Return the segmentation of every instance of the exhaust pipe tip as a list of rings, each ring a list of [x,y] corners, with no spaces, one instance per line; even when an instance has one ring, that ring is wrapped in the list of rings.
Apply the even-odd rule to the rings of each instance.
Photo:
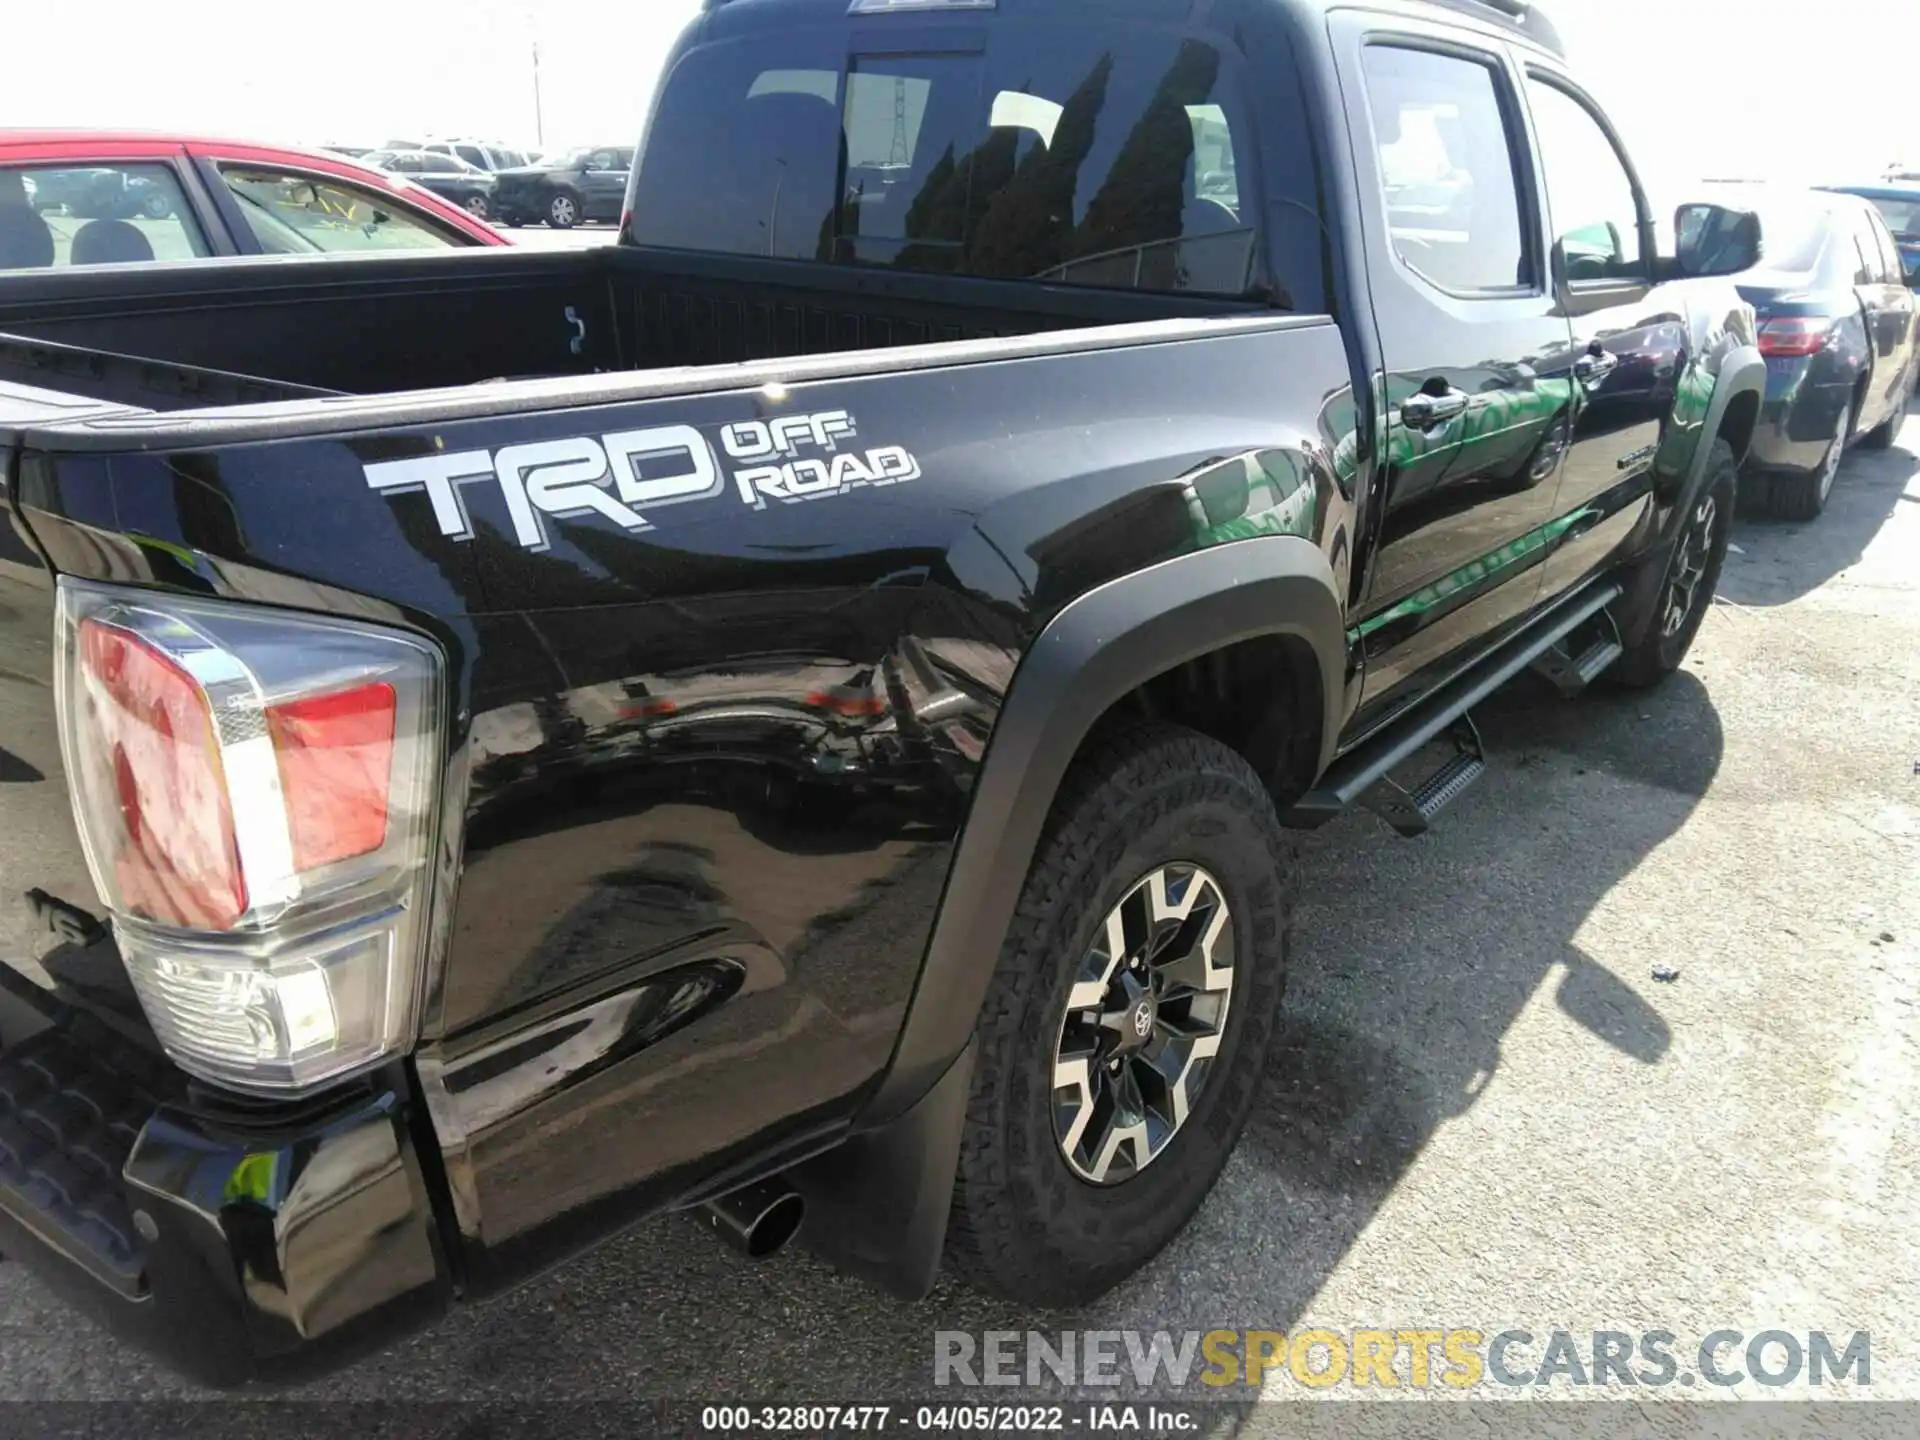
[[[798,1230],[806,1212],[803,1197],[783,1180],[761,1181],[716,1198],[701,1207],[709,1223],[731,1247],[749,1259],[763,1259],[781,1249]]]

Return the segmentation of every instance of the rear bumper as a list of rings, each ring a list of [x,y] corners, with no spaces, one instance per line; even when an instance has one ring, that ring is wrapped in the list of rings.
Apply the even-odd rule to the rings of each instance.
[[[1807,380],[1804,360],[1794,372],[1777,360],[1769,362],[1768,386],[1756,427],[1748,461],[1751,469],[1808,472],[1818,470],[1825,458],[1844,406],[1851,400],[1855,388],[1851,380],[1815,383]]]
[[[23,1262],[62,1295],[118,1334],[196,1379],[221,1387],[290,1380],[331,1369],[439,1316],[452,1294],[430,1197],[407,1127],[407,1097],[387,1078],[290,1120],[288,1105],[274,1107],[277,1124],[256,1128],[245,1115],[212,1113],[165,1062],[90,1018],[70,1015],[0,1052],[0,1253]]]

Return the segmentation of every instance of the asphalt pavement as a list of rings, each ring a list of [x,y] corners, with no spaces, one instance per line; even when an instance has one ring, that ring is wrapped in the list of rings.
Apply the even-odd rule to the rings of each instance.
[[[1919,1397],[1920,1128],[1911,1121],[1920,1057],[1920,461],[1920,417],[1893,451],[1850,458],[1826,516],[1808,526],[1741,518],[1717,603],[1683,672],[1649,696],[1608,690],[1565,701],[1528,679],[1480,712],[1492,770],[1424,839],[1403,841],[1362,813],[1299,840],[1301,904],[1284,1034],[1248,1137],[1195,1225],[1142,1275],[1083,1312],[1034,1316],[947,1284],[918,1305],[890,1300],[793,1249],[757,1266],[738,1260],[688,1216],[665,1218],[302,1394],[367,1400],[585,1398],[875,1402],[929,1393],[936,1330],[1388,1329],[1672,1332],[1685,1345],[1714,1331],[1871,1332],[1871,1385],[1833,1388],[1882,1400]],[[0,1265],[0,1399],[184,1397],[195,1392],[70,1314],[16,1265]],[[1802,1398],[1748,1379],[1729,1387],[1667,1388],[1664,1398]],[[1649,1398],[1616,1378],[1583,1389],[1563,1375],[1544,1388],[1555,1397]],[[1831,1405],[1804,1412],[1838,1435],[1872,1430]],[[1283,1371],[1266,1382],[1275,1399],[1310,1393]],[[1474,1394],[1523,1396],[1543,1387],[1490,1387]]]

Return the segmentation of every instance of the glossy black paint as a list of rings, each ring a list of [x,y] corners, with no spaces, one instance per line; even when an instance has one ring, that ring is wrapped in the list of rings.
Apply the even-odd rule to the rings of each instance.
[[[1318,558],[1335,618],[1352,525],[1318,421],[1322,386],[1345,362],[1333,327],[1277,317],[1234,334],[978,364],[420,427],[384,427],[376,437],[222,445],[214,431],[194,450],[37,462],[25,488],[31,525],[59,569],[392,620],[430,631],[450,654],[466,793],[463,871],[419,1061],[450,1181],[470,1285],[504,1284],[600,1227],[687,1197],[748,1155],[818,1145],[847,1124],[892,1057],[995,717],[1022,654],[1053,612],[1110,581],[1215,545],[1223,558],[1281,541],[1239,538],[1269,523]],[[752,512],[733,491],[675,508],[639,536],[588,519],[550,519],[546,551],[519,547],[497,486],[468,490],[475,541],[443,537],[424,494],[385,499],[364,487],[362,463],[437,448],[461,451],[679,422],[716,438],[727,422],[825,410],[853,414],[863,444],[904,444],[937,481]],[[1196,398],[1170,404],[1169,373]],[[317,509],[286,503],[302,493],[330,498]],[[1178,417],[1189,407],[1210,416],[1204,430]]]
[[[916,1248],[892,1277],[908,1290],[930,1276],[949,1109],[917,1107],[952,1077],[1057,777],[1101,712],[1232,641],[1288,718],[1312,739],[1273,762],[1276,789],[1310,780],[1336,752],[1472,663],[1544,598],[1644,554],[1698,469],[1751,340],[1745,308],[1721,281],[1664,284],[1579,307],[1554,275],[1482,316],[1418,293],[1374,245],[1379,198],[1339,82],[1366,21],[1310,4],[1220,0],[1207,23],[1307,96],[1259,118],[1273,264],[1299,263],[1340,324],[1238,304],[636,251],[196,267],[189,322],[166,276],[54,278],[0,291],[0,327],[153,357],[186,389],[217,371],[351,394],[235,409],[57,422],[0,409],[0,437],[24,457],[8,500],[18,620],[0,611],[0,743],[22,739],[51,838],[35,883],[64,908],[35,911],[0,895],[0,919],[29,941],[51,912],[97,926],[100,907],[74,857],[51,721],[49,571],[381,620],[432,636],[449,661],[449,845],[420,1047],[321,1128],[350,1181],[326,1208],[354,1239],[343,1300],[366,1312],[430,1314],[455,1270],[467,1295],[491,1292],[639,1215],[792,1166],[815,1174],[850,1137],[905,1198],[887,1211]],[[844,410],[864,446],[902,446],[920,478],[791,504],[750,505],[735,478],[630,530],[597,515],[546,515],[538,548],[519,540],[505,489],[489,480],[461,487],[472,539],[446,534],[426,494],[369,490],[365,465],[683,424],[720,454],[725,426]],[[130,1165],[160,1202],[169,1260],[233,1341],[263,1355],[288,1342],[227,1283],[200,1174],[243,1159],[222,1128],[164,1112]],[[1406,398],[1430,377],[1502,401],[1567,386],[1568,460],[1527,487],[1506,487],[1555,429],[1548,407],[1468,457],[1459,436],[1401,463]],[[1509,76],[1552,55],[1460,7],[1404,5],[1379,23],[1482,51]],[[108,939],[92,941],[100,1004],[137,1029]],[[341,1329],[278,1255],[277,1306]],[[1577,366],[1596,343],[1618,363],[1583,395]],[[1545,531],[1522,565],[1484,563],[1517,537]],[[706,21],[748,28],[777,5],[740,5]],[[819,1183],[844,1199],[867,1172],[839,1170]],[[301,1165],[307,1135],[263,1146]],[[851,1247],[855,1263],[885,1273],[888,1254]],[[1185,4],[1124,0],[1137,11],[1187,15]],[[468,387],[394,396],[406,383]]]
[[[429,1191],[407,1125],[404,1075],[397,1065],[318,1104],[245,1107],[187,1084],[141,1036],[44,1000],[42,1027],[12,1038],[0,1066],[0,1246],[94,1318],[199,1380],[219,1386],[294,1379],[333,1368],[437,1317],[452,1291]]]

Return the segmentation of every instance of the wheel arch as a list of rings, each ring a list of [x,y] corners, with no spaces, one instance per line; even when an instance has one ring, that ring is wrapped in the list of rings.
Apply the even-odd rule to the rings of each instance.
[[[1701,439],[1664,513],[1654,539],[1636,562],[1614,614],[1622,633],[1631,634],[1646,624],[1658,602],[1667,557],[1709,477],[1715,446],[1724,439],[1732,447],[1736,476],[1750,451],[1766,387],[1766,361],[1755,346],[1741,346],[1729,352],[1720,366],[1717,382],[1702,423]]]
[[[863,1115],[862,1124],[882,1123],[914,1104],[965,1050],[1055,797],[1079,749],[1105,718],[1143,704],[1146,713],[1189,725],[1270,762],[1269,785],[1285,785],[1295,766],[1308,782],[1331,760],[1345,709],[1346,647],[1344,613],[1333,574],[1322,551],[1305,538],[1275,536],[1249,539],[1175,558],[1104,584],[1061,609],[1028,650],[1002,705],[890,1067]],[[1278,693],[1294,675],[1310,678],[1283,697],[1291,704],[1310,692],[1316,731],[1310,754],[1296,756],[1259,716],[1236,716],[1230,707],[1207,710],[1171,701],[1196,665],[1204,672],[1218,655],[1223,664],[1241,663]],[[1262,661],[1302,666],[1301,671],[1272,672]]]

